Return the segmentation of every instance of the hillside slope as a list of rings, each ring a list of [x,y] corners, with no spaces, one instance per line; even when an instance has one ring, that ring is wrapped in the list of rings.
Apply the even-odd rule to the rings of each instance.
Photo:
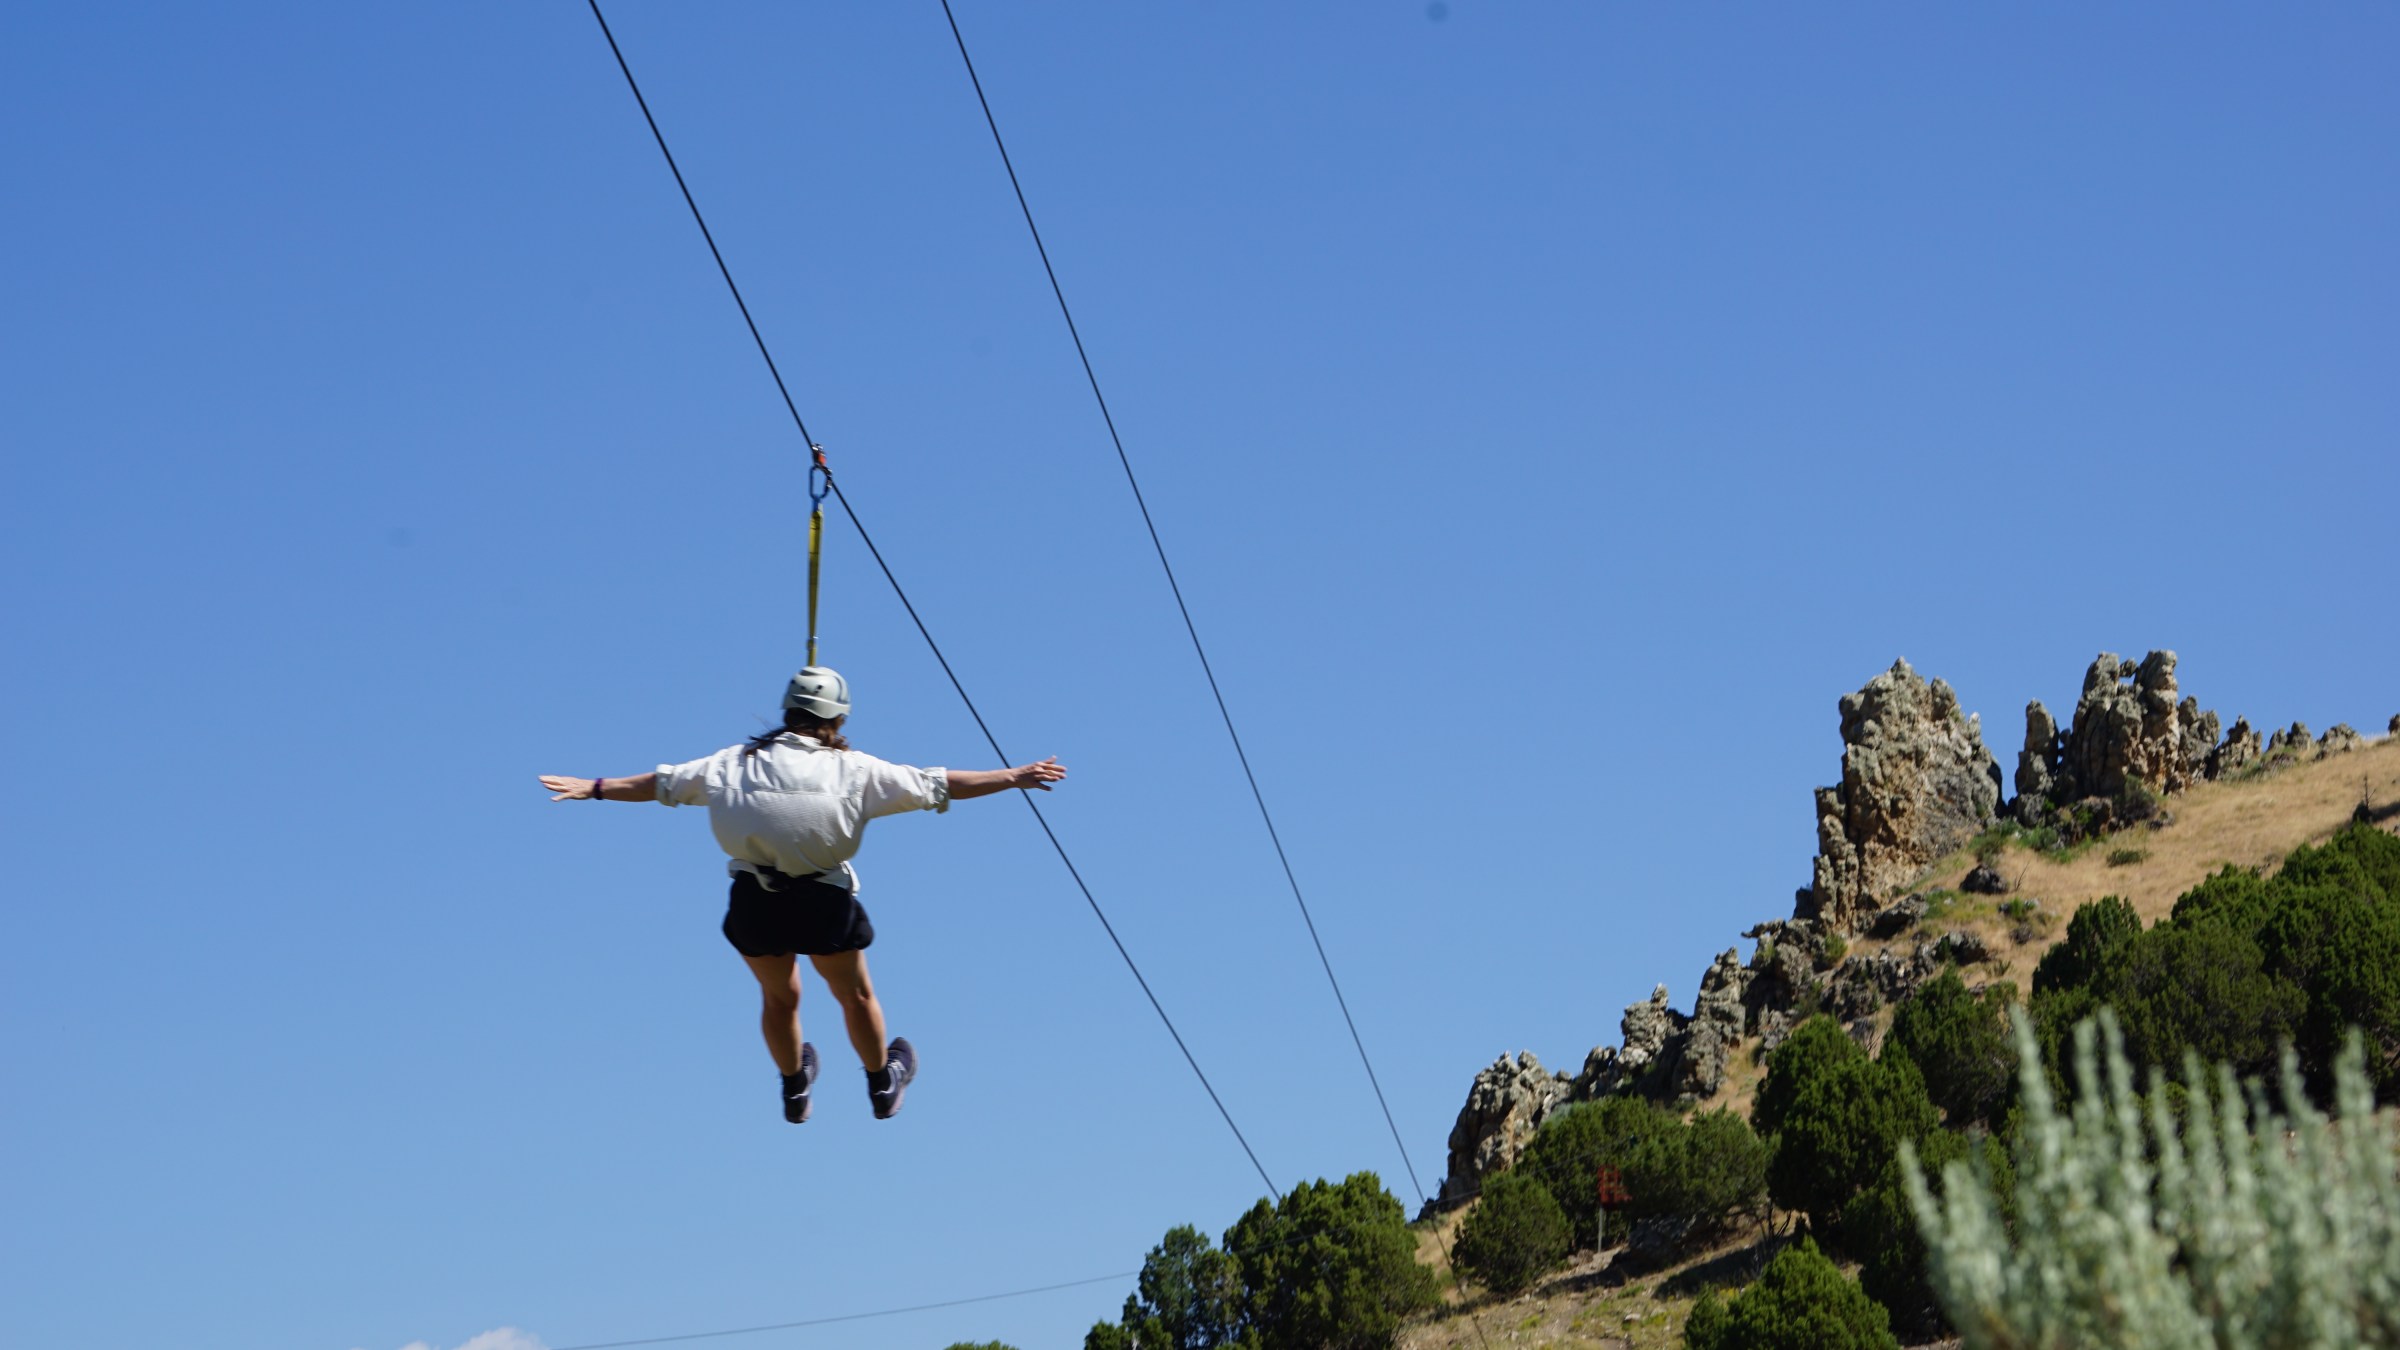
[[[1853,940],[1854,953],[1913,947],[1925,939],[1972,933],[1991,955],[1962,971],[1972,984],[2009,983],[2024,991],[2039,957],[2064,937],[2067,918],[2082,904],[2113,894],[2129,901],[2148,925],[2170,914],[2177,897],[2228,864],[2272,873],[2295,848],[2326,841],[2364,808],[2380,827],[2400,834],[2400,737],[2384,737],[2351,752],[2269,765],[2222,780],[2197,783],[2167,799],[2163,817],[2060,853],[2045,853],[2011,842],[1993,862],[2009,886],[2005,896],[1963,894],[1962,885],[1977,859],[1965,851],[1934,864],[1910,887],[1931,901],[1919,925],[1895,938]],[[1659,1350],[1681,1344],[1681,1326],[1692,1302],[1707,1287],[1746,1283],[1780,1242],[1756,1233],[1671,1267],[1631,1275],[1616,1268],[1616,1252],[1585,1256],[1517,1298],[1497,1299],[1472,1288],[1450,1288],[1445,1308],[1404,1328],[1399,1344],[1412,1350],[1479,1350],[1486,1346]],[[1732,1048],[1723,1088],[1704,1105],[1728,1105],[1745,1114],[1763,1070],[1759,1038],[1752,1036]],[[1433,1216],[1420,1226],[1420,1260],[1443,1270],[1441,1249],[1465,1213],[1464,1209]]]

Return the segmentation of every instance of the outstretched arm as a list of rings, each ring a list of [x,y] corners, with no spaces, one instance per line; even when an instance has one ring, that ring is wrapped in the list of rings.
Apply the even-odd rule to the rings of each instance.
[[[961,800],[988,795],[1012,788],[1049,791],[1051,783],[1062,780],[1068,771],[1052,757],[1039,762],[1000,770],[969,770],[951,769],[947,771],[950,799]]]
[[[593,779],[553,775],[540,775],[539,783],[554,793],[552,800],[581,800],[597,798],[618,801],[646,802],[656,800],[656,774],[652,772],[634,776]]]

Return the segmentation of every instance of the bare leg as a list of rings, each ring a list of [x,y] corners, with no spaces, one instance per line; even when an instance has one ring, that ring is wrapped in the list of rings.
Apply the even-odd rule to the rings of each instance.
[[[864,950],[808,958],[842,1008],[848,1036],[863,1066],[871,1072],[883,1069],[886,1059],[886,1024],[867,970]]]
[[[801,1034],[798,1014],[801,992],[795,957],[789,954],[778,956],[743,958],[760,985],[762,996],[761,1030],[769,1052],[782,1073],[788,1075],[799,1072]]]

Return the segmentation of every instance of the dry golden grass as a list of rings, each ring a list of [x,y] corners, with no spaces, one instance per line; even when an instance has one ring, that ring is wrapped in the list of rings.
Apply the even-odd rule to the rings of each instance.
[[[1618,1286],[1607,1273],[1615,1252],[1599,1255],[1586,1252],[1524,1294],[1501,1299],[1478,1289],[1462,1300],[1454,1289],[1444,1311],[1403,1326],[1397,1341],[1400,1350],[1483,1350],[1488,1346],[1529,1347],[1533,1350],[1669,1350],[1682,1345],[1682,1328],[1696,1295],[1661,1294],[1657,1279],[1638,1279]],[[1695,1258],[1695,1263],[1721,1254]]]
[[[2165,801],[2173,820],[2161,828],[2135,827],[2060,859],[2013,845],[1996,864],[2011,886],[2009,897],[1961,897],[1922,925],[1926,934],[1971,930],[1990,938],[2002,959],[1982,974],[2025,987],[2035,962],[2064,936],[2066,921],[2080,905],[2111,895],[2125,899],[2149,925],[2170,914],[2178,897],[2228,864],[2270,871],[2300,845],[2321,843],[2348,823],[2363,794],[2381,807],[2400,800],[2400,740],[2386,737],[2353,752],[2282,766],[2244,780],[2200,784]],[[2008,936],[2018,925],[1999,911],[2002,901],[2023,898],[2039,899],[2046,930],[2020,947]],[[1974,860],[1956,856],[1920,878],[1918,890],[1957,889]],[[2140,860],[2112,865],[2110,857],[2137,850]],[[1913,945],[1919,934],[1909,933],[1895,941]]]

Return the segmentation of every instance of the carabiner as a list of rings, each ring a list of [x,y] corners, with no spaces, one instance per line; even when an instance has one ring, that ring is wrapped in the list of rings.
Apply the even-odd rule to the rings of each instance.
[[[809,468],[809,487],[812,509],[820,507],[825,497],[832,492],[833,478],[822,447],[812,444],[812,461]]]

